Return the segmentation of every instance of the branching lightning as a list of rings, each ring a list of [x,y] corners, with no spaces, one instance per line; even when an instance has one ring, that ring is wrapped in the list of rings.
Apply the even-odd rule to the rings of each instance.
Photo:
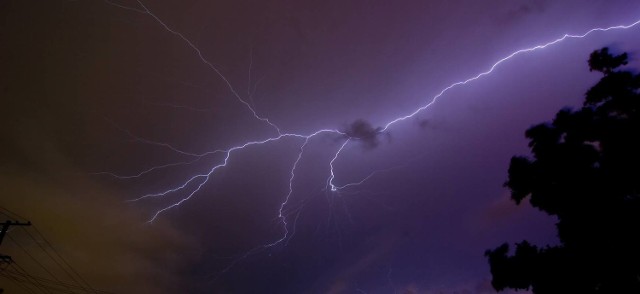
[[[173,29],[152,12],[145,4],[138,0],[139,8],[128,7],[106,0],[108,4],[125,9],[149,15],[168,32],[176,36],[195,52],[200,61],[207,65],[226,85],[228,89],[240,103],[247,107],[255,118],[268,124],[277,131],[277,135],[263,140],[251,141],[223,150],[216,150],[198,154],[181,150],[165,143],[156,142],[138,137],[125,130],[135,141],[167,148],[178,154],[195,157],[194,160],[155,166],[133,175],[123,176],[105,172],[99,174],[108,174],[123,179],[140,177],[158,169],[190,164],[205,156],[217,153],[225,154],[222,162],[215,165],[205,172],[191,176],[179,184],[162,192],[152,193],[130,200],[134,202],[149,198],[166,196],[170,194],[184,191],[187,195],[178,201],[155,212],[148,222],[152,222],[165,212],[182,204],[192,198],[208,181],[218,169],[226,167],[235,152],[250,147],[261,145],[278,141],[284,138],[297,138],[302,140],[296,159],[291,167],[288,185],[288,192],[279,206],[277,217],[283,228],[283,234],[273,241],[257,247],[242,255],[241,259],[253,254],[259,250],[275,246],[291,237],[285,210],[294,192],[293,185],[297,169],[307,146],[312,138],[323,133],[336,135],[336,137],[344,140],[329,162],[329,176],[326,183],[327,187],[333,192],[353,186],[358,186],[374,176],[378,171],[373,172],[360,181],[339,186],[334,183],[335,177],[334,164],[339,158],[342,152],[348,144],[359,139],[350,136],[345,132],[334,129],[324,129],[308,134],[282,133],[280,128],[265,117],[258,115],[251,103],[241,97],[229,81],[220,70],[204,57],[200,49],[181,33]],[[455,82],[447,86],[421,106],[417,108],[408,114],[393,119],[377,130],[377,134],[384,132],[396,124],[413,117],[435,104],[445,93],[454,88],[466,85],[492,73],[500,65],[517,56],[549,47],[569,39],[577,39],[584,38],[596,32],[602,32],[632,28],[640,24],[640,19],[630,24],[591,29],[582,34],[566,34],[561,37],[546,43],[518,50],[499,60],[486,70],[466,79]],[[249,87],[247,94],[250,100],[253,92]],[[238,262],[236,259],[225,271]],[[295,222],[293,230],[295,233]]]
[[[223,162],[212,167],[208,172],[201,174],[196,174],[188,179],[180,185],[161,192],[144,195],[138,198],[129,200],[133,202],[152,197],[160,197],[186,189],[190,184],[198,179],[203,179],[198,183],[196,188],[191,191],[187,196],[176,202],[168,206],[157,211],[148,222],[151,223],[161,214],[170,209],[180,205],[194,196],[209,179],[212,174],[218,169],[226,166],[231,156],[234,151],[242,150],[248,147],[256,145],[262,145],[271,142],[278,141],[283,138],[291,137],[304,139],[304,143],[301,148],[301,151],[310,139],[322,133],[330,133],[343,134],[339,131],[334,129],[322,129],[309,135],[293,134],[291,133],[283,134],[263,140],[257,141],[251,141],[224,151],[225,155]],[[284,224],[286,225],[286,221],[282,215],[282,210],[289,198],[292,192],[290,192],[281,206],[280,217]],[[295,173],[295,168],[300,159],[299,159],[297,159],[291,172],[292,176],[290,180],[290,187],[292,183]],[[302,154],[302,150],[298,156],[301,158]]]
[[[222,74],[222,72],[207,59],[203,55],[200,49],[181,33],[173,29],[147,8],[142,2],[138,0],[138,3],[144,10],[132,9],[139,12],[142,11],[150,16],[155,20],[169,32],[177,36],[186,43],[189,47],[195,51],[200,60],[216,73],[219,77],[226,85],[231,93],[244,105],[249,109],[255,118],[268,124],[274,128],[280,135],[281,133],[280,128],[269,120],[268,118],[258,115],[254,108],[245,100],[241,97],[229,81],[226,76]],[[118,5],[119,8],[124,6]],[[112,4],[112,2],[107,2]]]
[[[283,237],[275,241],[264,246],[266,247],[270,247],[275,245],[281,242],[287,238],[289,233],[288,228],[288,224],[286,218],[283,214],[283,211],[288,203],[291,196],[293,192],[293,183],[295,176],[295,172],[304,152],[304,148],[305,148],[309,141],[310,137],[308,137],[301,146],[296,160],[293,165],[291,169],[289,181],[288,192],[284,200],[280,205],[278,216],[279,219],[283,225],[284,231]]]
[[[335,154],[329,164],[330,168],[330,175],[327,181],[327,186],[330,186],[331,191],[335,192],[338,188],[333,183],[333,181],[335,177],[333,164],[337,159],[342,151],[348,143],[349,143],[350,139],[347,139],[341,146]]]

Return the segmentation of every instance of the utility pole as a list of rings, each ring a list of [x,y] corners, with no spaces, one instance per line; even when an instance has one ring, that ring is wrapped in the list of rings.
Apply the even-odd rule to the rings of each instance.
[[[0,231],[0,246],[10,226],[31,226],[31,222],[29,221],[25,223],[21,223],[17,221],[13,222],[11,220],[7,220],[2,226],[2,228]],[[5,255],[0,254],[0,263],[4,262],[9,263],[13,262],[12,261],[11,256]],[[4,289],[0,287],[0,294],[4,293]]]
[[[31,222],[22,223],[17,221],[13,222],[11,220],[7,220],[3,225],[2,223],[2,228],[0,232],[0,246],[10,226],[31,226]],[[5,262],[11,262],[11,257],[9,256],[1,255],[0,253],[0,262],[4,261]]]

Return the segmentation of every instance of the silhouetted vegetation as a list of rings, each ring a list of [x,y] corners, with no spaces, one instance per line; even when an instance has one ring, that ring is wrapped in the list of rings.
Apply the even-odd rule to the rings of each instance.
[[[590,70],[603,73],[602,79],[586,93],[584,105],[580,110],[562,109],[551,122],[535,125],[526,131],[533,158],[518,156],[512,158],[509,169],[509,178],[505,185],[510,188],[512,199],[518,204],[528,197],[532,206],[558,218],[557,229],[560,245],[551,247],[539,248],[525,241],[515,245],[515,252],[510,256],[508,244],[486,252],[493,276],[492,284],[495,289],[530,289],[535,293],[640,293],[640,121],[638,117],[640,108],[640,75],[618,69],[627,63],[627,54],[612,56],[606,48],[592,52],[589,61]]]

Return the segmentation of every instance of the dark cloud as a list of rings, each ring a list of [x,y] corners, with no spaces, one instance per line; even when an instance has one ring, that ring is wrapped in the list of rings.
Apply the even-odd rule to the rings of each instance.
[[[382,133],[382,127],[378,127],[374,128],[371,123],[363,119],[357,119],[348,126],[343,132],[345,136],[351,139],[361,143],[365,149],[372,149],[378,146],[380,142],[380,138],[379,138]]]
[[[506,11],[503,15],[499,20],[502,23],[508,23],[513,22],[533,14],[539,14],[545,12],[548,6],[549,0],[529,0],[521,2],[525,2],[517,6]]]

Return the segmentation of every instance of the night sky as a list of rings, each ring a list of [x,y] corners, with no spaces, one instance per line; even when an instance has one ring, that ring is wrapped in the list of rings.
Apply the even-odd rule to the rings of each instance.
[[[518,49],[543,44],[568,34],[582,34],[593,28],[629,24],[640,20],[640,2],[631,0],[351,1],[202,1],[128,1],[59,1],[3,0],[0,9],[0,204],[32,221],[94,288],[115,293],[491,293],[489,266],[483,253],[504,243],[528,240],[539,246],[556,243],[554,219],[524,203],[516,207],[504,186],[510,156],[528,153],[524,131],[533,124],[551,119],[562,106],[580,106],[585,91],[601,77],[588,71],[587,58],[592,51],[608,45],[614,53],[629,52],[632,66],[639,68],[640,25],[627,30],[596,32],[583,39],[569,39],[541,50],[519,55],[497,66],[491,74],[446,92],[429,108],[388,128],[373,141],[351,140],[334,160],[346,137],[335,132],[319,134],[307,140],[291,183],[292,192],[282,211],[287,223],[286,232],[278,212],[289,191],[292,168],[306,139],[291,136],[233,151],[227,161],[206,180],[201,176],[176,192],[132,202],[126,201],[182,186],[194,175],[205,174],[225,160],[225,153],[199,154],[277,137],[276,129],[253,115],[266,118],[284,133],[308,135],[324,128],[347,132],[354,121],[363,121],[375,128],[413,112],[451,84],[475,76]],[[0,249],[34,274],[45,276],[12,242],[5,241]],[[335,186],[367,181],[332,192],[327,183],[333,162]],[[156,212],[190,195],[204,183],[190,199],[152,219]],[[29,249],[36,247],[16,231],[13,236]],[[7,293],[21,293],[5,280],[0,280]]]

